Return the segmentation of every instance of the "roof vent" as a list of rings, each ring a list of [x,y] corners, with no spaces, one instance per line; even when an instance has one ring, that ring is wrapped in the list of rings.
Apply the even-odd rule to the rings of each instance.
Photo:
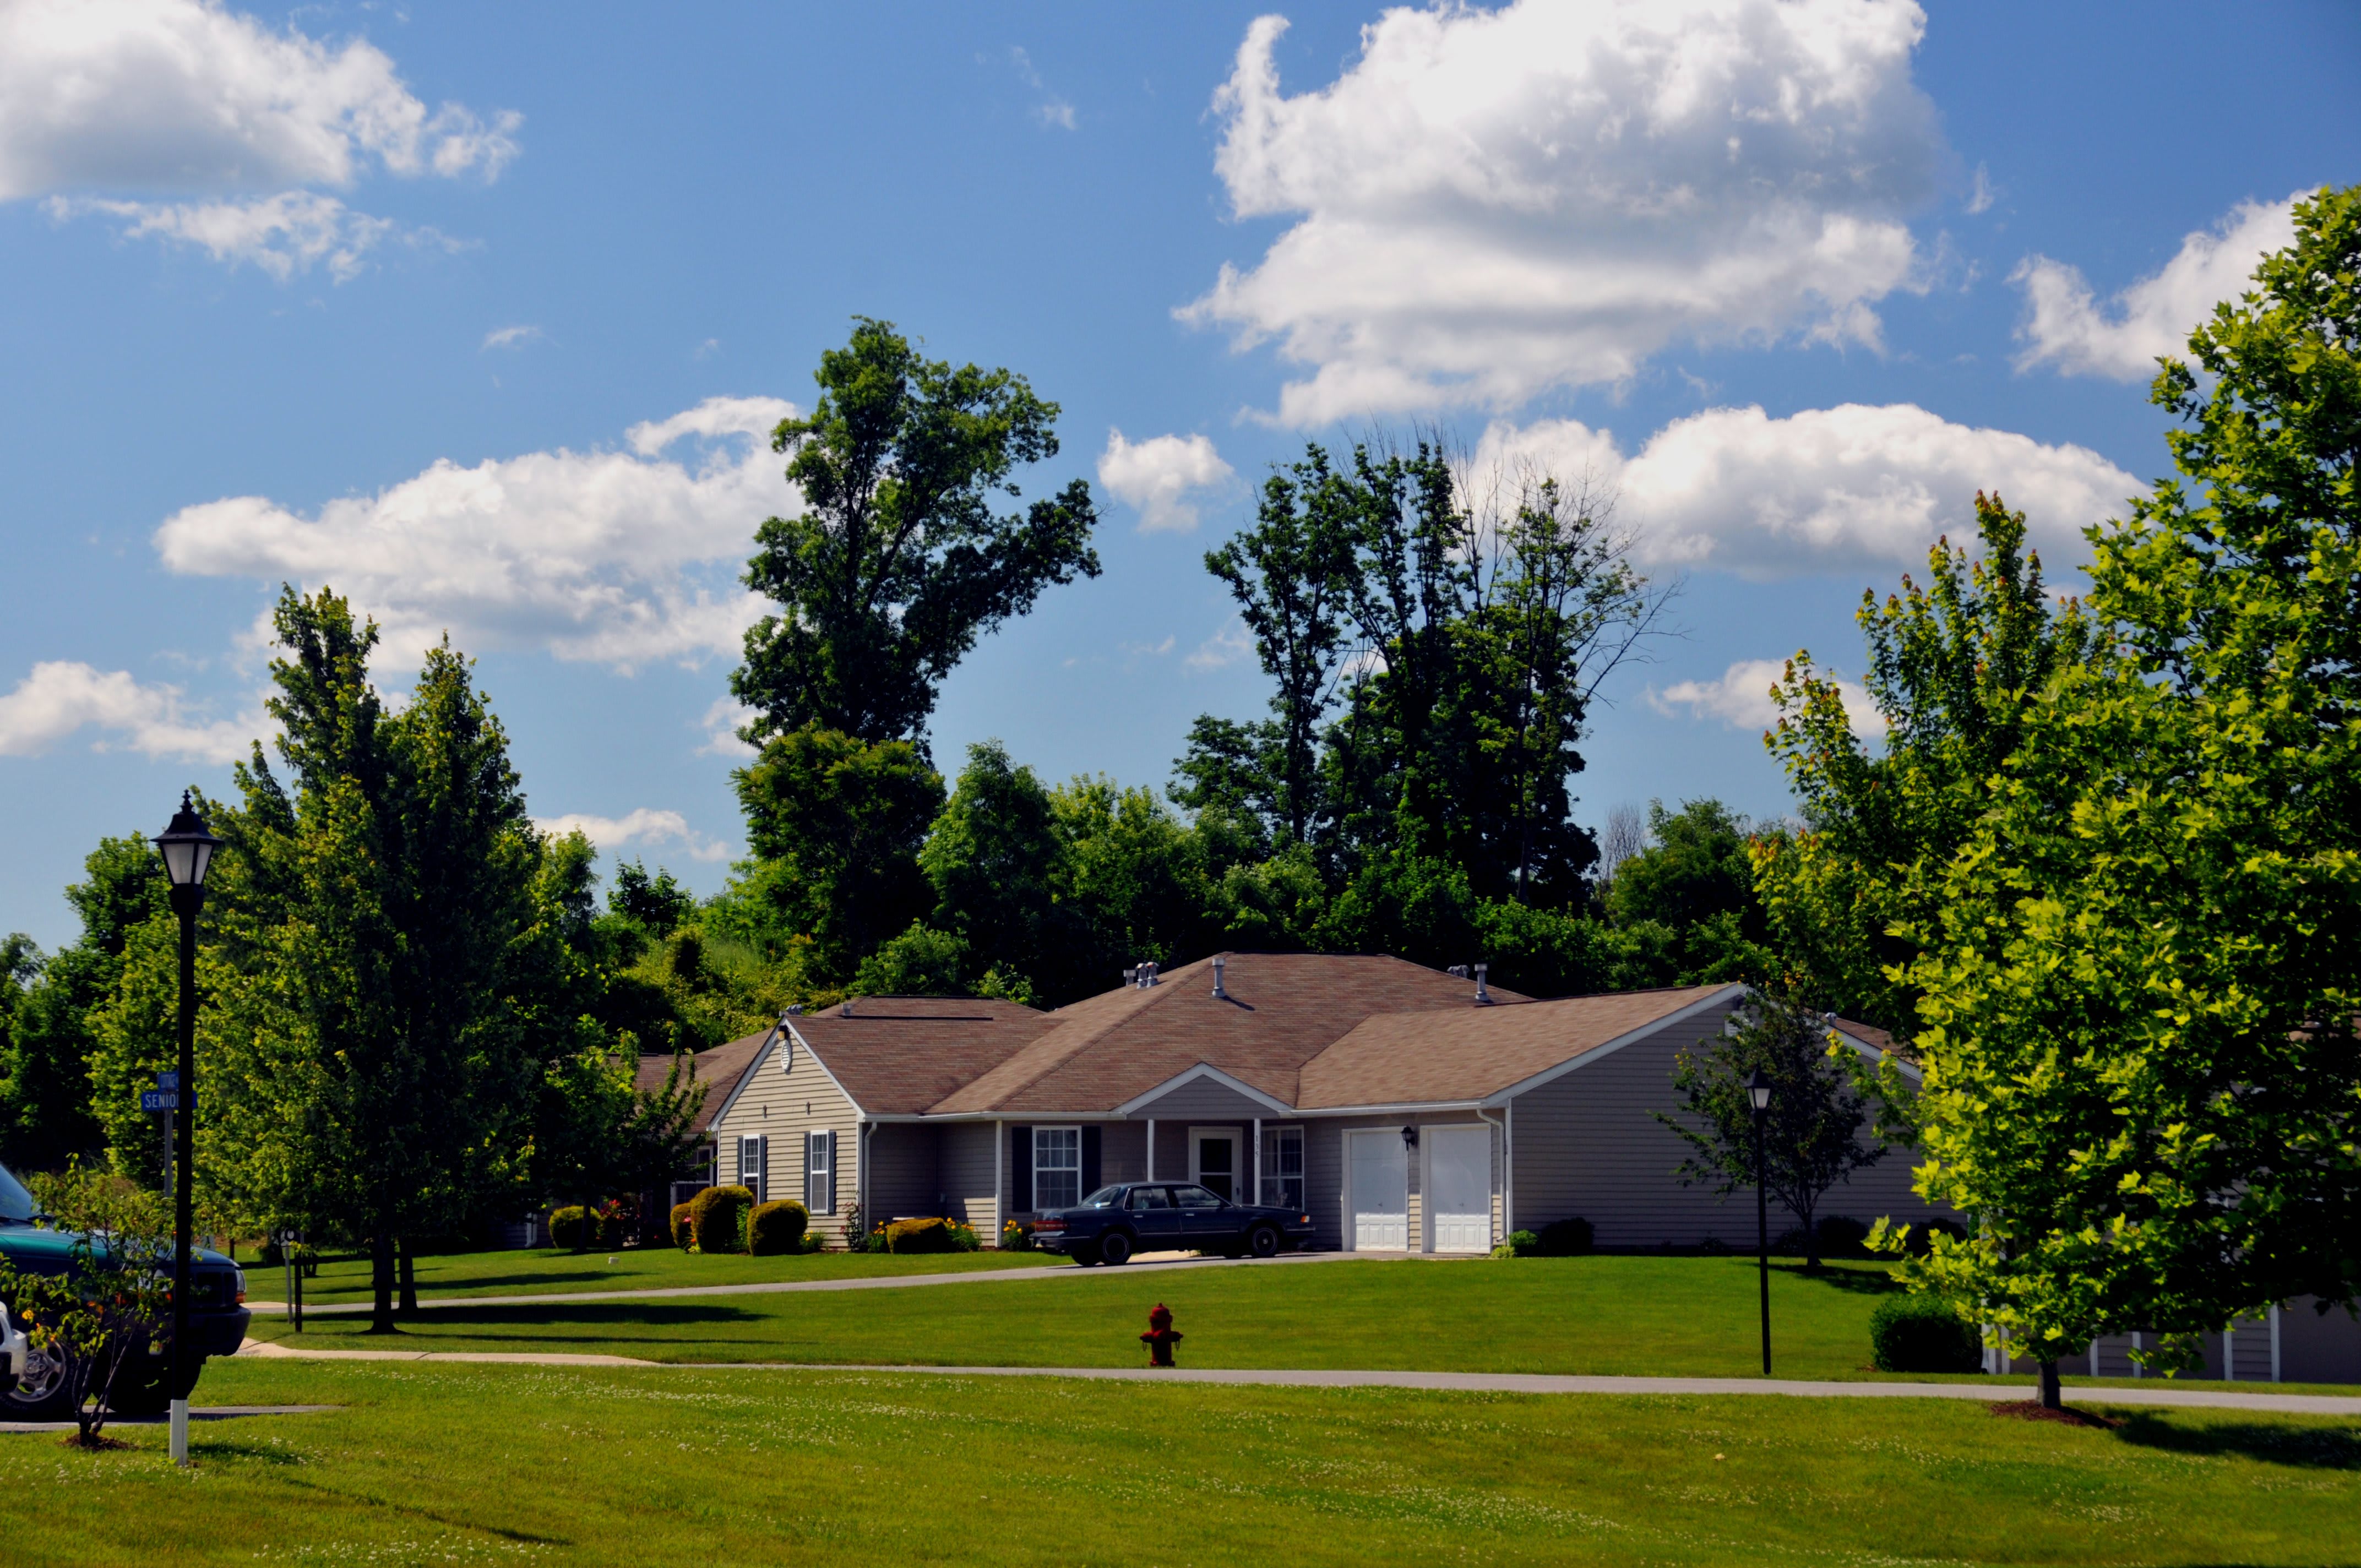
[[[1492,1001],[1488,993],[1487,983],[1488,963],[1478,963],[1472,966],[1477,987],[1475,1001],[1479,1004],[1490,1004]]]
[[[804,1003],[791,1003],[785,1009],[785,1016],[802,1016],[805,1011]]]
[[[852,999],[848,998],[841,1003],[840,1015],[848,1018],[853,1016],[854,1011],[854,1003]]]
[[[1212,959],[1212,968],[1213,981],[1212,995],[1217,999],[1229,1000],[1224,984],[1225,958],[1216,954]]]
[[[1126,967],[1122,972],[1126,987],[1137,988],[1141,982],[1141,966]]]
[[[1463,964],[1449,966],[1445,972],[1452,977],[1464,980],[1469,977],[1469,966]]]

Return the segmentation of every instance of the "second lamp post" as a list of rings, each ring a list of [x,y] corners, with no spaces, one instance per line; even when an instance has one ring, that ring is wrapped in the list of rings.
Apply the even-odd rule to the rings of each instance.
[[[1750,1077],[1746,1085],[1752,1124],[1755,1180],[1758,1201],[1758,1266],[1763,1367],[1764,1376],[1770,1376],[1772,1365],[1768,1264],[1767,1201],[1765,1179],[1765,1120],[1773,1095],[1773,1082],[1760,1067]]]
[[[179,917],[178,1095],[175,1161],[175,1239],[168,1392],[170,1398],[170,1453],[175,1464],[188,1464],[188,1376],[193,1376],[185,1354],[192,1281],[193,1127],[196,1103],[193,1046],[196,997],[194,971],[197,915],[203,904],[205,875],[220,840],[212,836],[184,791],[181,808],[156,840],[168,873],[170,905]]]

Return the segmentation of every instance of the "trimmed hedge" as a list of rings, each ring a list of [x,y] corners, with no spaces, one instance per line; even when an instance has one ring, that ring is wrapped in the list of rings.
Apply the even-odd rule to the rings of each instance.
[[[575,1249],[595,1245],[598,1239],[598,1216],[578,1204],[555,1209],[549,1216],[548,1226],[552,1245],[558,1248]]]
[[[1569,1217],[1549,1223],[1542,1227],[1537,1235],[1536,1254],[1544,1256],[1571,1256],[1587,1254],[1592,1250],[1595,1233],[1591,1223],[1580,1217]]]
[[[1821,1219],[1816,1226],[1820,1253],[1825,1257],[1857,1257],[1866,1255],[1865,1244],[1870,1234],[1870,1226],[1850,1216],[1835,1215]]]
[[[896,1254],[943,1253],[977,1250],[981,1244],[971,1225],[940,1218],[928,1217],[895,1221],[884,1227],[885,1250]]]
[[[752,1191],[742,1184],[708,1188],[690,1201],[690,1219],[697,1251],[708,1254],[736,1253],[744,1251],[746,1218],[754,1202]]]
[[[1540,1243],[1538,1235],[1531,1230],[1519,1230],[1510,1234],[1503,1242],[1495,1248],[1492,1255],[1496,1257],[1518,1257],[1538,1255]]]
[[[1981,1342],[1977,1328],[1947,1301],[1923,1293],[1885,1298],[1873,1310],[1870,1326],[1874,1365],[1881,1371],[1906,1373],[1970,1373],[1982,1370]]]
[[[694,1238],[692,1221],[692,1203],[683,1202],[673,1206],[670,1212],[670,1233],[675,1245],[683,1251],[689,1251]]]
[[[777,1255],[800,1253],[810,1218],[803,1202],[790,1200],[763,1202],[752,1209],[747,1223],[748,1252],[755,1255]]]

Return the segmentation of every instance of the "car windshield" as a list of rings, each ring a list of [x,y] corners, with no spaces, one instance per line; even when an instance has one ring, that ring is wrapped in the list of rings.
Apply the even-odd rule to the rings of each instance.
[[[1107,1208],[1116,1205],[1125,1189],[1119,1185],[1110,1185],[1097,1190],[1082,1200],[1079,1207]]]
[[[37,1206],[29,1193],[5,1166],[0,1166],[0,1223],[29,1224],[32,1221]]]

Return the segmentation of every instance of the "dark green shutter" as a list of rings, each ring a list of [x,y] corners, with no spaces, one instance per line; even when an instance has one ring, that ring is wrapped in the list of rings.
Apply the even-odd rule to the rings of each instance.
[[[1009,1205],[1011,1212],[1030,1212],[1033,1205],[1032,1179],[1032,1129],[1028,1124],[1010,1127],[1011,1145],[1009,1163],[1010,1178]]]
[[[1082,1156],[1081,1190],[1085,1197],[1102,1185],[1102,1127],[1091,1124],[1082,1129]]]

